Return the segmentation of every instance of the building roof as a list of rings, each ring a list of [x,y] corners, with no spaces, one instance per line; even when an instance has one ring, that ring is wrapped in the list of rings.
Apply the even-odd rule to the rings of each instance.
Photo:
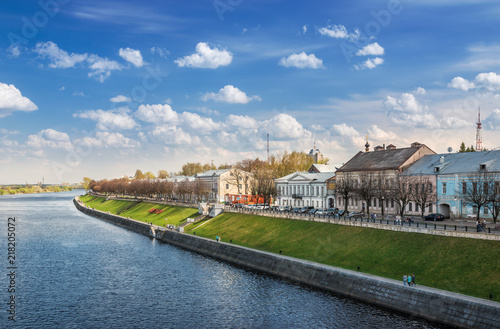
[[[339,169],[338,172],[374,171],[387,170],[395,170],[400,169],[401,166],[416,153],[423,148],[425,148],[431,152],[435,153],[424,145],[416,147],[394,149],[390,149],[368,152],[360,152],[356,155]]]
[[[329,172],[333,173],[336,171],[336,167],[334,165],[318,164],[312,164],[310,168],[309,167],[308,172],[325,173]]]
[[[411,165],[408,169],[403,172],[403,175],[433,175],[438,174],[442,175],[457,174],[468,174],[477,173],[480,169],[480,165],[484,165],[486,170],[490,172],[500,172],[500,150],[495,151],[473,152],[442,154],[426,155]]]
[[[165,178],[169,182],[175,182],[173,183],[180,182],[188,181],[190,182],[195,180],[195,176],[184,176],[180,175],[182,176],[177,176]]]
[[[230,170],[231,169],[219,169],[215,170],[209,170],[205,172],[196,174],[195,177],[199,178],[208,177],[217,177]]]
[[[324,173],[298,172],[296,172],[280,178],[279,178],[274,181],[277,183],[296,182],[300,182],[323,183],[329,179],[335,177],[335,173],[332,172]]]

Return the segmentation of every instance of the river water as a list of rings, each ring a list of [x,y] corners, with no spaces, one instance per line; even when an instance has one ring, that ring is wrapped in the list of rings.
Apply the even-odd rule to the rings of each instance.
[[[0,276],[1,305],[0,314],[0,328],[12,327],[27,328],[444,328],[443,326],[412,318],[377,307],[238,267],[166,244],[83,214],[74,207],[72,198],[83,191],[9,196],[0,196],[1,243]],[[8,264],[8,217],[15,217],[15,264]],[[12,294],[15,298],[15,321],[9,320],[10,300]],[[7,267],[15,267],[14,281],[8,275],[12,270]],[[15,292],[6,292],[13,283]]]

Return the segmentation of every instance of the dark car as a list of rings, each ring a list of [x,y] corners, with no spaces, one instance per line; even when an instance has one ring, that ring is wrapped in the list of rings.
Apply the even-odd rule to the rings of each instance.
[[[314,215],[315,214],[317,210],[313,208],[314,209],[309,210],[308,213],[310,215]]]
[[[429,221],[443,221],[444,219],[444,215],[437,213],[432,213],[434,214],[430,214],[424,217],[424,220]]]

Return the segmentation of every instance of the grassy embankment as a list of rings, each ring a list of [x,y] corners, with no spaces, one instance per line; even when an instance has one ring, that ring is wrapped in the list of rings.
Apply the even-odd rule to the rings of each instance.
[[[89,195],[87,195],[79,198],[87,205],[92,208],[111,213],[141,221],[153,223],[154,225],[165,226],[165,224],[171,224],[177,226],[187,220],[187,218],[194,218],[198,216],[198,210],[194,208],[175,207],[161,204],[157,204],[145,202],[133,201],[106,200],[104,197],[96,197]],[[148,211],[152,209],[159,209],[158,213],[150,212]]]
[[[185,231],[192,234],[195,228],[196,235],[214,239],[216,235],[221,236],[224,241],[256,249],[277,253],[281,250],[285,255],[339,267],[364,272],[401,281],[403,274],[415,274],[419,284],[487,299],[492,294],[494,300],[500,302],[500,242],[461,238],[444,237],[413,233],[406,233],[295,220],[228,213],[224,213],[208,222],[204,221],[186,226]],[[163,225],[165,216],[169,218],[169,223],[176,225],[187,217],[196,217],[196,209],[122,201],[104,201],[102,197],[88,203],[91,207],[133,218]],[[147,213],[152,207],[166,209],[161,215]],[[85,203],[94,198],[86,196],[81,198]],[[156,223],[155,216],[162,217]]]
[[[487,299],[492,294],[494,300],[500,302],[500,242],[462,238],[444,237],[413,233],[407,233],[313,222],[238,214],[226,213],[213,219],[208,223],[195,229],[196,235],[211,238],[220,235],[225,243],[231,241],[235,244],[276,253],[280,251],[285,255],[339,267],[363,272],[402,281],[402,275],[414,273],[419,284]],[[186,233],[193,233],[194,224],[185,227]]]

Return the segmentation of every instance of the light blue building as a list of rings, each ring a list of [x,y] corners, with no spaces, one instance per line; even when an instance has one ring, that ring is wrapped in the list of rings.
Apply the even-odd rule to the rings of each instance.
[[[481,152],[452,153],[444,154],[426,155],[409,167],[403,174],[413,176],[428,176],[432,182],[436,182],[437,194],[436,210],[446,217],[457,218],[476,217],[478,209],[466,204],[461,195],[465,187],[464,183],[470,181],[470,177],[482,173],[487,172],[492,174],[496,183],[500,182],[500,151],[485,151]],[[480,218],[492,218],[490,210],[487,206],[480,210]]]

